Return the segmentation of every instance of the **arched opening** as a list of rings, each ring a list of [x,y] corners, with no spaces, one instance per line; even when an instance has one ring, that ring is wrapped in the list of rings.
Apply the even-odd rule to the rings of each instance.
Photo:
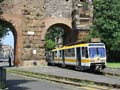
[[[51,46],[50,49],[61,47],[67,45],[74,43],[77,39],[77,35],[74,34],[76,34],[70,27],[66,25],[61,23],[56,23],[58,24],[55,24],[49,27],[46,33],[45,38],[46,44],[46,48],[50,48],[48,47]],[[51,45],[52,43],[52,47]],[[49,40],[51,41],[48,41]]]
[[[10,56],[12,63],[13,67],[15,65],[16,51],[16,43],[17,37],[17,33],[14,27],[11,23],[4,20],[0,20],[0,26],[1,24],[4,28],[4,30],[7,30],[7,33],[1,40],[3,48],[4,50],[5,48],[4,53],[5,54],[7,54],[6,57],[3,57],[7,59],[8,57],[8,60]],[[10,53],[5,53],[8,52]]]

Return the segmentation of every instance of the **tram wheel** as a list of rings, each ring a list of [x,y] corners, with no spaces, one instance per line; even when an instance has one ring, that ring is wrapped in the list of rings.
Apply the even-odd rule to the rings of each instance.
[[[48,66],[52,66],[52,64],[48,62],[47,64]]]

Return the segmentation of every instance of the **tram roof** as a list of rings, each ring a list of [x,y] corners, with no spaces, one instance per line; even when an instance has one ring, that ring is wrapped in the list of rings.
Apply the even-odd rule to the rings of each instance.
[[[60,48],[53,49],[52,51],[60,50],[72,48],[83,46],[88,46],[90,44],[88,43],[84,44],[80,44],[68,46],[64,46]]]
[[[84,46],[95,46],[93,45],[97,46],[101,45],[99,46],[104,46],[104,43],[85,43],[83,44],[79,44],[67,46],[64,46],[60,48],[53,49],[52,51],[61,50],[72,48]]]

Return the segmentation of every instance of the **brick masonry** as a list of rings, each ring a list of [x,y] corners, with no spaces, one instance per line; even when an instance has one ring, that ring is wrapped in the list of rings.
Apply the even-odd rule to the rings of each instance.
[[[75,7],[74,6],[74,0],[4,0],[4,2],[2,4],[2,8],[3,14],[0,16],[1,20],[5,21],[7,23],[11,24],[12,28],[11,29],[14,35],[15,41],[15,62],[16,66],[26,65],[30,62],[29,66],[35,60],[40,63],[40,62],[45,64],[45,40],[44,40],[46,32],[47,32],[48,28],[49,28],[53,25],[57,24],[58,25],[62,24],[65,29],[65,26],[69,27],[70,30],[74,30],[76,28],[73,28],[73,21],[72,14]],[[81,35],[83,32],[82,33],[78,32],[78,34],[77,32],[78,38],[75,39],[80,39],[81,41],[81,37],[85,36],[86,35]],[[89,23],[87,21],[87,26],[91,22],[89,19]],[[93,16],[90,17],[91,13],[90,15],[85,15],[90,18]],[[68,35],[67,35],[68,36],[67,38],[71,37]],[[85,22],[80,22],[83,23]],[[86,34],[86,31],[85,32]]]

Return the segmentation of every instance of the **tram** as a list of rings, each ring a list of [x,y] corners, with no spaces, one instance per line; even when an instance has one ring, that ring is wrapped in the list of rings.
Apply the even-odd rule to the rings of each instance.
[[[46,58],[48,66],[49,65],[56,65],[54,64],[61,65],[63,67],[68,66],[66,65],[73,66],[76,68],[74,69],[85,70],[101,70],[105,68],[106,66],[106,51],[104,43],[83,43],[85,44],[80,44],[68,46],[65,46],[61,48],[58,48],[54,49],[47,53]]]

